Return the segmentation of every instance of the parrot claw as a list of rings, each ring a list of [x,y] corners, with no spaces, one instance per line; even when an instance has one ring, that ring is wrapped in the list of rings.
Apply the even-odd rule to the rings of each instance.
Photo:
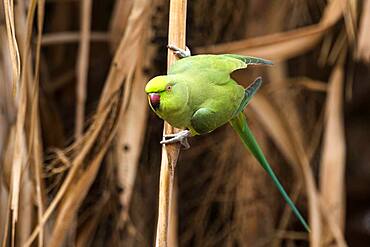
[[[185,50],[179,48],[173,45],[167,45],[167,48],[171,50],[177,57],[181,59],[182,58],[188,57],[191,56],[191,53],[189,48],[187,46]]]
[[[159,143],[162,144],[170,144],[179,142],[183,147],[185,149],[189,149],[190,147],[187,138],[191,136],[191,132],[188,130],[183,130],[183,131],[173,134],[168,134],[163,136],[163,140]],[[166,139],[166,138],[170,138],[171,139]]]

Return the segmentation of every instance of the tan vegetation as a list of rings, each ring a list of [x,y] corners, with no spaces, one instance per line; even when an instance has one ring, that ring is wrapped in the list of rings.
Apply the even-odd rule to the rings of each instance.
[[[348,166],[356,167],[356,163],[348,163],[348,152],[358,146],[349,146],[344,110],[353,101],[355,80],[354,64],[370,61],[370,1],[318,0],[314,1],[206,0],[114,0],[104,1],[82,0],[2,0],[0,6],[0,246],[264,246],[351,246],[346,229],[353,227],[346,220],[346,214],[353,214],[347,208],[346,182]],[[244,148],[230,128],[223,127],[211,134],[191,139],[192,149],[180,152],[180,146],[161,147],[159,143],[162,133],[177,131],[166,124],[149,112],[144,87],[150,77],[162,73],[175,61],[175,56],[164,47],[169,43],[185,48],[185,41],[193,53],[235,53],[262,57],[273,60],[275,64],[272,68],[251,67],[234,75],[245,87],[257,76],[262,74],[265,83],[246,111],[252,129],[287,190],[308,219],[312,231],[307,234],[296,220],[264,172]],[[355,77],[368,81],[370,73]]]

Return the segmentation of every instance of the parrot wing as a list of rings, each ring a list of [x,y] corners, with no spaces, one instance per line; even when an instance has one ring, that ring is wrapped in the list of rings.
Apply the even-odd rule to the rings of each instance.
[[[199,108],[193,115],[191,119],[191,127],[195,130],[197,134],[204,134],[209,132],[217,128],[218,127],[216,121],[214,121],[214,118],[215,112],[208,108]]]
[[[239,55],[235,54],[223,54],[225,55],[220,55],[223,56],[233,58],[243,62],[245,65],[246,68],[247,66],[248,65],[273,65],[272,61],[271,61],[264,59],[256,57],[248,56]]]
[[[198,73],[202,71],[207,70],[207,72],[225,73],[227,75],[231,74],[233,71],[246,68],[249,65],[272,65],[272,62],[264,59],[249,56],[245,56],[233,54],[225,54],[221,55],[202,55],[190,56],[179,60],[174,63],[171,67],[168,74],[188,73]]]
[[[241,112],[243,111],[250,101],[252,97],[253,97],[260,87],[262,83],[262,79],[261,77],[257,77],[254,82],[251,83],[245,90],[245,94],[243,99],[238,109],[235,114],[235,116]]]

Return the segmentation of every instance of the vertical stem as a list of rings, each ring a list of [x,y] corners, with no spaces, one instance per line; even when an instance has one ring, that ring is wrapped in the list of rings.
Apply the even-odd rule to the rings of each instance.
[[[158,220],[157,226],[156,245],[158,247],[167,247],[168,239],[168,233],[170,218],[169,220],[171,206],[172,192],[174,179],[175,169],[178,158],[180,148],[180,144],[172,144],[170,145],[163,145],[162,150],[162,158],[160,174]],[[185,50],[186,19],[186,12],[187,0],[170,0],[169,25],[169,30],[168,43],[176,46]],[[168,69],[176,61],[176,57],[172,52],[168,52]],[[172,127],[166,122],[164,124],[164,134],[174,133],[176,129]]]
[[[344,128],[343,119],[343,99],[342,97],[344,73],[340,63],[333,70],[329,83],[329,88],[326,105],[326,128],[323,140],[323,153],[321,158],[320,175],[320,186],[322,197],[325,204],[333,215],[336,223],[342,231],[344,230],[345,194],[344,180],[345,170],[345,157],[346,153]],[[331,236],[328,234],[325,234],[329,240]],[[328,233],[328,230],[324,229],[326,233]]]
[[[89,53],[90,47],[90,40],[91,32],[90,28],[91,22],[92,0],[83,0],[81,3],[81,24],[80,43],[78,56],[77,71],[77,77],[78,81],[77,86],[77,99],[76,118],[75,135],[76,139],[80,138],[83,132],[83,128],[85,111],[86,89],[88,74]]]

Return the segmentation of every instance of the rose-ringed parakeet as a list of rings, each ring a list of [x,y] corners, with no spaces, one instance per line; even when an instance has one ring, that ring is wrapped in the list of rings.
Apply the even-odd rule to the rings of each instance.
[[[173,46],[168,47],[181,58],[171,66],[167,75],[158,76],[150,80],[145,87],[150,106],[156,114],[174,127],[184,130],[179,133],[165,136],[162,144],[179,142],[188,147],[187,137],[208,133],[229,122],[233,128],[238,134],[244,144],[270,176],[284,198],[306,230],[310,230],[308,225],[284,189],[270,166],[249,127],[243,113],[244,109],[260,87],[262,82],[260,77],[245,89],[229,76],[233,71],[245,68],[249,65],[273,65],[270,61],[254,57],[230,54],[218,55],[202,55],[190,56],[189,52]]]

